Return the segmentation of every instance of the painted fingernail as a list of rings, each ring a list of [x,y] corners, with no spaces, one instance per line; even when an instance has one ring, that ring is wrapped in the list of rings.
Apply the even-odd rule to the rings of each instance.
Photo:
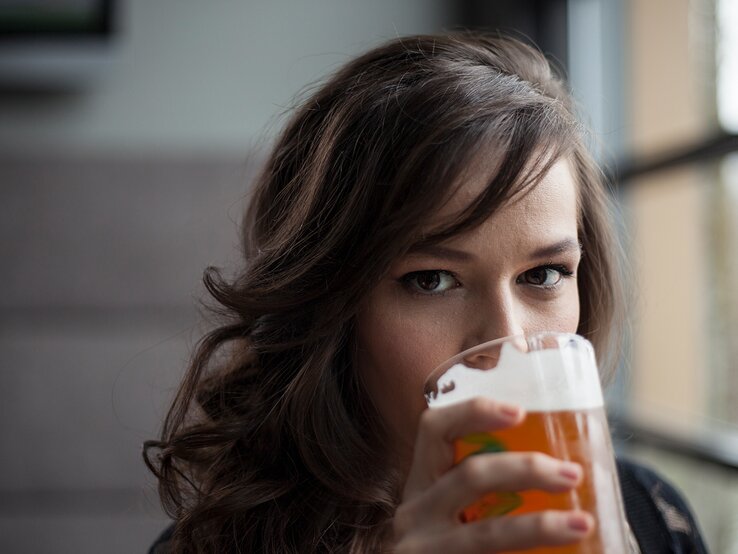
[[[567,479],[572,481],[576,481],[581,478],[582,470],[580,465],[576,463],[570,462],[561,462],[559,469],[559,474],[563,477]]]
[[[591,523],[590,518],[585,515],[581,514],[572,514],[567,519],[567,524],[569,529],[578,533],[585,533],[590,530]]]

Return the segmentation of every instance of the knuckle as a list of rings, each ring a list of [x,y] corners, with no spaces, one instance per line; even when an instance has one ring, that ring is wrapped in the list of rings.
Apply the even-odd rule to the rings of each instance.
[[[405,535],[412,526],[413,522],[412,509],[406,504],[401,504],[396,510],[392,522],[392,529],[395,537],[399,538]]]
[[[476,397],[469,401],[469,409],[472,415],[480,415],[489,412],[492,404],[492,401],[484,397]]]
[[[433,434],[434,430],[435,430],[439,423],[439,419],[433,409],[427,409],[422,412],[419,422],[419,427],[420,431],[429,434]]]
[[[533,522],[534,531],[539,538],[544,539],[549,539],[554,536],[557,528],[557,518],[555,513],[546,511],[538,513]]]
[[[501,531],[500,526],[504,521],[500,519],[489,519],[482,525],[477,525],[473,536],[473,540],[477,548],[494,548],[500,540]]]
[[[485,460],[477,456],[473,456],[464,460],[458,467],[459,479],[464,486],[475,490],[479,489],[488,471]]]
[[[474,551],[484,549],[485,552],[502,550],[507,551],[535,548],[536,553],[541,546],[561,544],[560,521],[559,514],[554,511],[544,511],[508,518],[492,518],[484,520],[473,527],[474,531],[470,537],[474,544]]]
[[[550,471],[549,457],[544,454],[537,452],[531,452],[526,455],[525,462],[526,469],[529,474],[535,478],[541,480],[546,478],[546,477]]]

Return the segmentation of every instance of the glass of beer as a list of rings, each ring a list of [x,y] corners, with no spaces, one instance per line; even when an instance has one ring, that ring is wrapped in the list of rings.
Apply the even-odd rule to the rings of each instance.
[[[506,517],[549,509],[562,510],[579,509],[589,511],[595,517],[596,529],[586,540],[574,545],[527,550],[531,553],[584,554],[606,553],[621,554],[629,551],[623,505],[604,407],[599,375],[592,346],[585,338],[574,334],[542,333],[537,335],[506,337],[479,345],[457,355],[434,370],[426,382],[425,397],[431,409],[482,396],[523,407],[527,413],[522,423],[507,429],[470,435],[455,441],[455,464],[467,457],[484,453],[539,451],[560,459],[579,463],[583,469],[583,480],[578,487],[566,493],[553,493],[537,490],[498,492],[488,494],[462,511],[462,521],[469,522],[488,517]]]

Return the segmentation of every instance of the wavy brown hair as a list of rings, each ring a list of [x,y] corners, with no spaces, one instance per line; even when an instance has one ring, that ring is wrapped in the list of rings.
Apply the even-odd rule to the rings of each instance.
[[[145,461],[158,478],[163,507],[176,521],[170,546],[174,552],[379,552],[385,527],[397,504],[401,478],[383,457],[384,426],[363,393],[353,359],[354,320],[358,306],[396,258],[418,241],[437,242],[478,225],[508,200],[526,191],[562,155],[571,160],[578,186],[583,257],[578,278],[581,306],[580,332],[594,343],[601,355],[614,349],[620,326],[620,282],[613,254],[618,249],[608,215],[608,200],[600,174],[587,151],[566,87],[541,53],[515,39],[467,34],[397,38],[355,59],[339,70],[293,113],[258,178],[244,222],[244,270],[231,281],[210,267],[203,278],[224,322],[201,340],[165,421],[161,439],[145,443]],[[420,228],[453,192],[453,186],[478,156],[492,156],[496,163],[487,188],[457,217],[432,233],[420,234]]]

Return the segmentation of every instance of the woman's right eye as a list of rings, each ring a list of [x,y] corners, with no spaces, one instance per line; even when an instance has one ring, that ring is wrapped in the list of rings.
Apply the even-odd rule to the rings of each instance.
[[[443,270],[427,270],[412,272],[407,274],[402,277],[402,281],[409,287],[412,292],[429,295],[442,294],[454,288],[457,288],[460,284],[451,272]]]

